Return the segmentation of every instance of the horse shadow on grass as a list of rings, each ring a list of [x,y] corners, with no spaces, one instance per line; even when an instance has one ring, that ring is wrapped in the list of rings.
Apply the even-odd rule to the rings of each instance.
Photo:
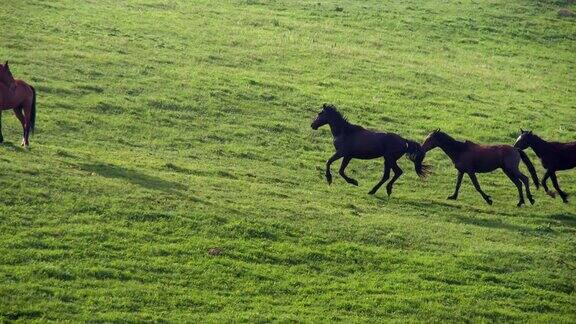
[[[407,201],[405,203],[410,204],[418,210],[427,213],[431,207],[441,207],[450,209],[450,215],[447,215],[448,221],[453,222],[495,229],[501,229],[513,231],[529,233],[533,232],[537,232],[540,230],[525,226],[512,224],[505,221],[505,218],[498,218],[498,216],[517,217],[516,214],[499,210],[483,209],[483,208],[467,205],[460,205],[447,202],[437,201]],[[460,211],[463,212],[469,212],[471,211],[477,213],[479,217],[454,214],[452,213]],[[378,198],[383,201],[387,198]],[[485,218],[485,216],[493,216],[489,218]]]
[[[574,229],[576,228],[576,214],[569,212],[564,212],[562,213],[558,213],[552,214],[549,216],[549,220],[552,220],[563,225],[563,226],[568,227]]]
[[[120,179],[150,190],[158,190],[170,193],[177,193],[181,190],[187,189],[185,188],[187,187],[179,183],[165,180],[158,177],[146,174],[136,170],[126,168],[116,165],[97,162],[98,163],[91,163],[79,164],[80,168],[85,171],[94,173],[106,178]]]
[[[497,213],[489,209],[485,209],[469,205],[462,205],[455,203],[445,202],[436,200],[422,201],[417,201],[409,199],[395,198],[396,199],[402,200],[402,203],[414,206],[423,211],[429,211],[431,207],[443,207],[455,210],[469,211],[473,211],[482,214],[493,215]],[[516,214],[499,210],[498,209],[497,214],[501,215],[513,217],[517,215]],[[384,197],[374,196],[374,198],[384,202],[389,202],[390,197]]]
[[[31,149],[29,148],[28,150],[24,149],[21,145],[17,144],[14,143],[9,141],[4,141],[6,142],[2,142],[0,145],[13,151],[20,152],[26,152]]]
[[[429,210],[430,206],[445,207],[457,211],[471,211],[475,212],[480,216],[489,216],[489,218],[463,215],[449,215],[450,219],[459,223],[496,229],[502,229],[534,234],[551,234],[555,232],[567,230],[572,231],[576,228],[576,214],[569,212],[564,212],[549,214],[542,217],[537,217],[533,219],[536,226],[527,226],[512,224],[505,221],[507,217],[513,218],[518,217],[518,214],[490,208],[486,209],[468,205],[458,205],[447,202],[434,201],[422,202],[413,201],[409,203],[417,207],[423,211]],[[551,227],[551,222],[555,223],[555,227]],[[504,218],[497,216],[505,216]]]
[[[532,232],[535,230],[526,226],[516,225],[508,223],[498,218],[492,218],[488,219],[484,218],[479,218],[471,216],[456,215],[451,218],[456,220],[460,223],[488,228],[497,229],[503,229],[512,231],[527,232]]]

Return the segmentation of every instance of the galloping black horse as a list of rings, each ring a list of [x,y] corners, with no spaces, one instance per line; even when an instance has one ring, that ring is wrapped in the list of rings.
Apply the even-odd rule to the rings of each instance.
[[[557,191],[564,203],[568,203],[568,195],[560,189],[556,176],[556,171],[576,168],[576,142],[565,143],[553,142],[549,142],[544,140],[530,131],[521,130],[521,133],[514,146],[519,149],[523,150],[529,147],[531,147],[541,161],[543,166],[547,171],[542,179],[542,186],[548,195],[555,198],[555,193],[549,190],[546,183],[549,177],[554,187]]]
[[[492,201],[491,197],[484,192],[481,188],[476,177],[476,173],[486,173],[501,168],[508,177],[517,187],[519,197],[518,208],[525,203],[522,191],[522,184],[524,184],[529,201],[533,204],[535,203],[530,191],[528,178],[519,170],[519,162],[522,160],[526,165],[534,181],[536,188],[538,188],[538,178],[532,163],[526,154],[520,150],[509,145],[485,145],[479,144],[469,141],[459,141],[438,129],[429,134],[422,146],[425,152],[438,147],[444,151],[452,161],[458,173],[455,192],[447,198],[453,200],[457,199],[460,187],[464,173],[468,174],[475,188],[482,196],[486,202],[491,205]]]
[[[384,173],[382,178],[368,194],[374,194],[390,178],[390,170],[394,170],[394,175],[387,185],[387,195],[391,194],[394,182],[400,177],[403,172],[397,164],[397,160],[405,154],[414,162],[416,173],[421,177],[425,177],[428,171],[428,167],[422,163],[425,154],[419,143],[405,139],[394,133],[385,133],[370,131],[358,125],[351,124],[333,105],[325,104],[311,125],[314,130],[324,125],[328,124],[331,130],[336,153],[326,163],[326,178],[329,185],[333,181],[330,169],[331,164],[338,159],[343,158],[340,168],[339,173],[348,183],[358,186],[358,182],[345,174],[345,170],[351,159],[372,159],[380,157],[384,157]]]

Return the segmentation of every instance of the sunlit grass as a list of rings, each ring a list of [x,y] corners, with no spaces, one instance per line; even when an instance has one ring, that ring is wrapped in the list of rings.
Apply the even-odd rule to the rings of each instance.
[[[333,1],[36,1],[8,1],[0,11],[0,60],[10,60],[13,73],[38,89],[37,130],[28,153],[19,148],[21,129],[11,112],[2,112],[4,140],[0,152],[0,319],[77,321],[88,320],[248,321],[329,320],[362,321],[385,320],[448,321],[574,321],[576,201],[568,205],[535,191],[536,205],[516,209],[516,188],[501,172],[478,176],[481,186],[495,201],[488,207],[465,178],[458,202],[444,200],[453,190],[457,173],[446,156],[435,150],[426,157],[435,174],[420,182],[406,158],[399,162],[405,172],[389,199],[383,190],[374,197],[366,194],[381,177],[382,161],[352,161],[347,172],[361,183],[355,188],[336,176],[330,187],[323,178],[324,163],[333,151],[329,130],[312,131],[309,123],[324,101],[336,104],[352,122],[420,141],[438,126],[458,138],[487,143],[513,143],[520,128],[531,129],[548,139],[576,140],[575,77],[575,20],[556,16],[563,1],[399,1],[383,2]],[[576,196],[575,171],[558,175],[563,189]],[[541,177],[543,170],[533,153],[529,152]],[[208,253],[215,246],[222,250],[217,256]]]

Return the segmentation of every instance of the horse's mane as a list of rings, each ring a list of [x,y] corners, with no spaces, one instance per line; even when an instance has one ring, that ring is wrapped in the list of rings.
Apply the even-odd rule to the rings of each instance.
[[[342,124],[342,132],[346,134],[348,134],[353,133],[357,131],[364,130],[363,126],[353,124],[348,121],[347,117],[344,116],[334,105],[330,104],[325,104],[323,108],[324,108],[325,112],[336,118],[340,120]]]
[[[465,142],[459,141],[453,138],[449,135],[448,134],[438,130],[434,133],[437,140],[443,145],[450,149],[452,149],[456,151],[462,151],[466,149],[468,145],[468,143],[473,143],[468,141]]]
[[[553,141],[549,141],[545,139],[540,136],[530,132],[529,135],[531,143],[532,141],[533,148],[536,147],[540,149],[548,150],[548,151],[556,153],[560,152],[565,148],[563,147],[569,146],[576,145],[576,141],[574,142],[565,142]]]

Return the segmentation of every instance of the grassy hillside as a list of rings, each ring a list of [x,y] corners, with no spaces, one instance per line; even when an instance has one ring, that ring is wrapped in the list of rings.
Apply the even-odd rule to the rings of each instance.
[[[453,191],[456,173],[446,156],[434,150],[427,157],[435,172],[426,182],[416,179],[411,161],[400,160],[405,173],[388,199],[383,188],[375,197],[366,194],[382,175],[382,161],[352,161],[347,172],[361,183],[355,188],[336,176],[331,187],[323,179],[324,162],[333,152],[329,130],[312,131],[309,124],[323,102],[335,103],[353,122],[421,141],[437,126],[459,138],[488,143],[513,143],[521,126],[549,139],[576,140],[576,19],[556,15],[565,2],[521,0],[395,1],[182,1],[140,0],[112,1],[20,0],[3,2],[0,12],[0,60],[10,60],[13,74],[34,84],[38,92],[37,130],[28,152],[19,148],[21,129],[11,112],[3,112],[4,143],[0,148],[0,319],[79,321],[86,320],[251,321],[483,320],[576,321],[576,171],[559,173],[560,184],[573,198],[569,206],[536,191],[536,205],[516,209],[516,189],[502,172],[479,176],[479,182],[496,203],[488,207],[465,178],[458,202],[444,199]],[[542,166],[529,151],[542,177]],[[215,247],[222,249],[219,255],[208,254]]]

